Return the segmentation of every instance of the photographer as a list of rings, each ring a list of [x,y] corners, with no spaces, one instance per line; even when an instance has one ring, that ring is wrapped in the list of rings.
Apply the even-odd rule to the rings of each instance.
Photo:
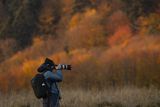
[[[60,63],[57,67],[58,70],[55,72],[53,72],[53,68],[55,68],[55,65],[53,61],[47,58],[46,58],[45,62],[39,67],[39,69],[44,68],[42,67],[46,66],[42,73],[44,76],[46,80],[46,82],[50,88],[50,92],[47,97],[43,98],[43,107],[59,107],[60,94],[59,89],[57,83],[57,82],[61,82],[63,78],[62,71],[61,72],[61,67]]]
[[[60,70],[71,70],[71,65],[63,64],[56,65],[51,59],[47,58],[46,57],[45,62],[36,70],[40,73],[37,73],[31,80],[31,84],[35,95],[38,99],[43,98],[43,107],[59,107],[59,101],[61,97],[60,98],[60,93],[57,83],[62,81],[63,79],[62,71]],[[53,72],[53,69],[57,70],[55,71],[57,72]]]

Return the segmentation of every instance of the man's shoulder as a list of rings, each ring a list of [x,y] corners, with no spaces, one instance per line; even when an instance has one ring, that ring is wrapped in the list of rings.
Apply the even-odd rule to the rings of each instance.
[[[53,74],[53,72],[48,70],[49,71],[46,71],[43,73],[45,77],[48,77]]]

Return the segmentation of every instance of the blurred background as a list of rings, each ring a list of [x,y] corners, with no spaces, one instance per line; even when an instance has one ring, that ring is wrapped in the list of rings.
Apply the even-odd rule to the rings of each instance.
[[[0,0],[0,92],[6,93],[11,91],[30,90],[30,80],[37,72],[37,68],[45,59],[47,57],[51,58],[57,64],[71,64],[73,67],[72,71],[68,72],[63,72],[64,76],[64,80],[60,87],[67,89],[78,88],[86,90],[94,89],[99,90],[106,89],[110,87],[116,88],[117,87],[137,87],[141,88],[146,87],[146,88],[153,87],[160,88],[160,0]]]

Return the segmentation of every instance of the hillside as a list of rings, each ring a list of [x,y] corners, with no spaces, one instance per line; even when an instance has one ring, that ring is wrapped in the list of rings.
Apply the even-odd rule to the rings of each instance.
[[[36,73],[36,69],[43,61],[46,57],[50,57],[57,63],[68,63],[73,65],[73,71],[64,73],[65,81],[61,86],[67,88],[71,86],[79,87],[87,89],[94,88],[100,89],[110,87],[108,86],[117,87],[129,86],[146,87],[154,86],[156,87],[160,87],[160,66],[159,68],[160,60],[160,42],[159,44],[160,36],[160,0],[130,0],[130,2],[127,0],[71,0],[20,0],[22,1],[14,0],[1,0],[0,3],[0,66],[2,75],[0,75],[0,90],[6,92],[12,89],[15,90],[30,88],[30,78]],[[12,82],[8,81],[12,78]]]

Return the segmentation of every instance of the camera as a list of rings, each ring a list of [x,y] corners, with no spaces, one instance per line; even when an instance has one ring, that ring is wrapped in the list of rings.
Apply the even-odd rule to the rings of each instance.
[[[56,69],[57,70],[71,70],[72,66],[71,68],[71,65],[65,64],[60,64],[58,65],[54,63],[51,59],[47,58],[46,58],[44,63],[41,65],[40,64],[40,68],[39,66],[37,70],[39,72],[43,72],[43,71]]]
[[[46,63],[43,64],[39,67],[38,67],[37,71],[40,72],[42,72],[46,70],[50,70],[54,69],[59,70],[71,70],[72,66],[71,68],[71,65],[64,64],[60,64],[60,67],[57,67],[59,66],[55,64],[54,66],[50,66],[49,64],[44,64]]]
[[[71,68],[71,65],[64,64],[60,64],[61,66],[59,69],[57,64],[56,66],[55,64],[55,69],[58,70],[71,70],[72,66]]]

